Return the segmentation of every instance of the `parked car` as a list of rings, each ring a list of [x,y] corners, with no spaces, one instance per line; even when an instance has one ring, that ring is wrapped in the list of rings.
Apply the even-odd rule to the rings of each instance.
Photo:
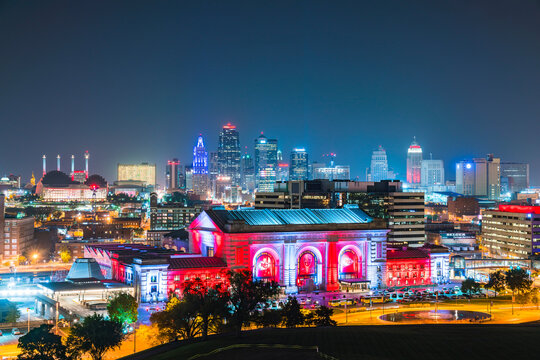
[[[12,335],[20,335],[22,334],[20,330],[17,328],[13,328],[12,331]]]

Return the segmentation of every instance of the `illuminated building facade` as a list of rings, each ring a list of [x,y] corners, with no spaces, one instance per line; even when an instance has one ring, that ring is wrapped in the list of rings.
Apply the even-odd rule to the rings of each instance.
[[[73,181],[66,173],[54,170],[49,172],[40,180],[36,186],[36,194],[40,195],[41,199],[48,202],[80,202],[103,201],[107,199],[108,187],[106,182],[96,189],[86,184]],[[98,175],[91,175],[94,177]]]
[[[241,177],[241,168],[240,164],[241,152],[239,138],[239,133],[235,126],[229,123],[223,127],[219,137],[218,153],[219,171],[219,175],[224,176],[230,176],[233,185],[240,185]]]
[[[540,206],[528,206],[501,204],[497,210],[482,210],[482,245],[487,254],[493,257],[501,258],[527,258],[532,255],[536,255],[540,254]]]
[[[135,287],[135,294],[140,302],[166,301],[171,293],[181,294],[183,282],[190,279],[201,278],[209,287],[224,280],[223,272],[227,268],[222,259],[215,257],[211,258],[198,255],[186,254],[166,249],[144,245],[126,244],[98,244],[96,245],[86,245],[84,249],[84,258],[92,258],[97,261],[105,278],[115,280]]]
[[[501,193],[518,193],[528,188],[529,186],[529,164],[523,163],[501,162],[500,166],[501,186]]]
[[[389,179],[389,170],[386,151],[382,146],[379,146],[378,149],[373,151],[371,159],[370,169],[368,181],[372,181],[376,182]]]
[[[416,141],[415,137],[409,148],[407,154],[407,182],[410,184],[421,184],[421,175],[422,153],[422,149]]]
[[[439,185],[444,185],[445,183],[444,163],[443,160],[422,160],[421,167],[421,185],[424,187],[431,187]]]
[[[118,164],[117,169],[117,180],[122,181],[133,180],[142,181],[146,184],[155,187],[156,183],[156,164],[142,163],[140,164]]]
[[[183,173],[183,169],[181,165],[179,160],[177,158],[167,161],[166,170],[166,187],[167,191],[172,191],[186,188],[185,187],[185,183]]]
[[[208,153],[206,152],[202,136],[199,136],[195,147],[193,151],[192,174],[193,192],[206,198],[208,194],[209,188],[208,160]]]
[[[308,154],[304,148],[295,148],[291,153],[290,158],[290,162],[289,179],[286,180],[308,180]]]
[[[255,169],[254,160],[252,156],[248,154],[243,154],[241,161],[242,177],[241,182],[243,189],[245,189],[250,193],[254,191],[255,187]]]
[[[277,176],[278,161],[277,159],[278,143],[276,139],[269,139],[265,136],[261,134],[255,141],[254,148],[254,161],[256,176],[256,183],[257,191],[264,192],[272,192]]]
[[[312,164],[312,180],[327,180],[331,181],[336,180],[350,180],[350,165],[335,165],[331,164],[330,166],[326,166],[322,164]]]
[[[450,268],[449,261],[450,253],[447,247],[429,244],[427,244],[419,248],[389,248],[387,252],[387,263],[386,284],[388,287],[403,286],[412,286],[436,284],[443,284],[449,282]]]
[[[182,203],[158,203],[156,193],[152,193],[150,196],[150,229],[147,233],[147,241],[149,245],[156,246],[161,245],[162,236],[170,231],[182,229],[189,225],[191,222],[202,210],[200,206],[188,206]]]
[[[31,249],[36,243],[34,237],[34,217],[25,217],[21,218],[15,217],[5,217],[5,196],[0,193],[0,260],[4,261],[17,261],[19,256],[23,253]]]
[[[190,252],[223,258],[230,269],[251,269],[255,278],[262,280],[275,280],[290,293],[315,290],[338,291],[341,282],[354,283],[363,290],[384,286],[385,281],[386,233],[385,224],[369,217],[357,207],[337,209],[269,210],[210,210],[202,212],[187,229],[190,233]]]
[[[499,201],[501,188],[501,166],[499,158],[494,158],[491,153],[485,158],[476,158],[471,161],[461,161],[456,164],[456,192],[464,195],[481,197]]]

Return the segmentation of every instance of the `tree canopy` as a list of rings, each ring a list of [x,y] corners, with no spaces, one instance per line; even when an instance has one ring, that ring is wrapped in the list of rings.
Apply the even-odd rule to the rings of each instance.
[[[52,325],[44,324],[39,327],[31,330],[25,335],[19,338],[18,347],[21,351],[17,358],[19,360],[67,360],[66,352],[67,348],[62,342],[62,337],[54,334],[50,332]]]
[[[467,279],[463,281],[461,285],[461,289],[462,293],[468,294],[477,293],[480,289],[480,284],[477,282],[472,278],[467,278]]]
[[[128,293],[118,293],[107,305],[107,310],[110,318],[116,320],[122,324],[129,323],[133,323],[137,321],[138,315],[138,305],[137,301],[135,297]]]
[[[530,291],[532,285],[532,281],[530,278],[528,273],[524,269],[518,268],[513,268],[505,271],[505,278],[506,286],[511,290],[513,294],[517,293],[521,293]]]
[[[228,280],[230,285],[229,290],[230,297],[229,302],[231,309],[231,320],[237,331],[238,336],[241,334],[242,326],[249,324],[250,316],[259,304],[265,303],[278,295],[280,290],[278,284],[274,281],[269,282],[257,281],[252,278],[252,274],[250,270],[241,270],[237,271],[228,271]]]
[[[492,273],[491,272],[488,283],[483,286],[487,289],[491,289],[495,290],[496,293],[504,290],[506,286],[506,279],[505,274],[500,270],[498,270]]]
[[[301,307],[296,297],[289,296],[287,301],[283,307],[283,325],[287,327],[295,327],[304,324],[305,318],[301,311]]]
[[[102,360],[104,355],[108,350],[119,347],[124,338],[123,326],[120,322],[113,319],[109,320],[98,314],[94,314],[85,318],[82,322],[75,324],[72,328],[69,336],[67,342],[74,352],[89,354],[93,360]]]

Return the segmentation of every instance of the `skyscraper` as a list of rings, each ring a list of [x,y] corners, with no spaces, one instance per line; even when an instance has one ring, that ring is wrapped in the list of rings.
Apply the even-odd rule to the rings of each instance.
[[[371,160],[369,181],[378,182],[384,180],[389,180],[388,171],[388,166],[387,155],[385,149],[381,146],[379,146],[378,149],[373,151]]]
[[[512,193],[521,192],[529,187],[529,164],[523,163],[501,162],[501,193]]]
[[[253,157],[248,154],[244,154],[241,159],[241,164],[242,176],[241,183],[243,188],[250,192],[254,191],[255,187],[255,171]]]
[[[196,194],[206,196],[208,192],[208,154],[205,148],[202,136],[199,136],[195,147],[193,151],[192,176],[193,190]]]
[[[259,192],[272,192],[274,187],[274,183],[277,177],[277,168],[278,164],[277,155],[277,139],[269,139],[261,134],[255,141],[255,154],[254,158],[256,175],[256,185]]]
[[[156,164],[142,163],[140,164],[118,164],[117,169],[117,177],[118,181],[127,181],[131,180],[144,182],[146,184],[150,186],[156,186]]]
[[[416,141],[415,136],[408,150],[407,157],[407,182],[411,184],[421,184],[421,173],[422,153],[422,149]]]
[[[498,200],[500,196],[501,181],[500,162],[500,158],[494,158],[491,153],[485,158],[476,158],[471,161],[461,161],[456,164],[456,192],[465,195],[483,197],[492,200]]]
[[[290,159],[289,180],[308,180],[308,154],[304,148],[296,148],[291,151]]]
[[[445,181],[444,169],[444,165],[443,160],[422,160],[421,169],[421,185],[425,187],[440,185],[444,185]]]
[[[241,179],[241,170],[240,163],[241,153],[239,139],[239,134],[235,126],[229,123],[224,126],[219,136],[218,156],[219,168],[219,175],[230,177],[232,185],[240,185]]]
[[[184,178],[183,173],[183,169],[178,159],[174,158],[174,159],[168,161],[166,167],[166,189],[170,191],[171,190],[176,190],[185,188]]]

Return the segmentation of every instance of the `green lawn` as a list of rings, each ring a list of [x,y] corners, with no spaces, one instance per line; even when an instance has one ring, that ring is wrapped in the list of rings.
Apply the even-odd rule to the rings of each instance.
[[[154,349],[126,359],[139,359],[166,360],[187,359],[196,354],[205,354],[215,349],[237,343],[248,344],[276,344],[310,346],[318,346],[321,352],[339,359],[470,359],[496,359],[508,357],[512,359],[533,358],[540,335],[540,325],[532,324],[528,325],[417,325],[385,326],[364,326],[323,328],[269,329],[246,331],[240,339],[229,335],[190,344],[179,343],[168,349]],[[198,359],[232,359],[265,358],[264,351],[236,351],[232,350],[216,356],[205,356]],[[304,357],[294,355],[294,351],[277,350],[273,351],[275,359],[300,359]],[[246,353],[251,355],[246,357]]]

